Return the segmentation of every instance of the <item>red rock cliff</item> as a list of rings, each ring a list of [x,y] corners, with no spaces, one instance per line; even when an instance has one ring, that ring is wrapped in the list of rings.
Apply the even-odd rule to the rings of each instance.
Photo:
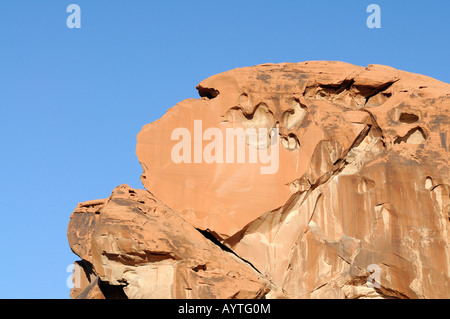
[[[72,298],[450,298],[450,169],[450,85],[431,78],[378,65],[371,65],[366,68],[339,62],[305,62],[296,64],[268,64],[232,70],[212,77],[197,86],[201,98],[182,101],[171,109],[160,119],[145,126],[138,135],[136,154],[143,167],[142,182],[147,190],[134,190],[125,185],[117,187],[108,199],[80,203],[72,215],[67,234],[71,248],[82,260],[75,264],[76,287],[71,291]],[[245,134],[243,143],[246,156],[239,162],[239,142],[226,149],[229,128],[241,128],[259,135],[254,139]],[[174,160],[174,148],[180,139],[177,129],[182,129],[194,139],[200,137],[200,149],[194,140],[188,142],[190,153],[183,149],[183,161]],[[272,145],[280,145],[269,159],[250,161],[251,150],[267,151],[268,145],[260,143],[260,137],[266,137]],[[209,160],[204,155],[214,147]]]

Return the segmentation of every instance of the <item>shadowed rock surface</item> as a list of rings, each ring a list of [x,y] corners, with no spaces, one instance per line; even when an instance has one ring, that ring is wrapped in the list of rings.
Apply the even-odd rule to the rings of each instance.
[[[197,85],[201,99],[188,99],[171,108],[161,119],[145,126],[138,135],[136,152],[143,169],[141,180],[147,190],[134,190],[125,185],[117,187],[108,199],[85,202],[78,205],[71,217],[68,233],[70,247],[82,260],[75,263],[75,287],[71,292],[71,298],[450,298],[450,168],[450,85],[431,78],[378,65],[371,65],[366,68],[339,62],[316,62],[269,64],[237,69],[213,76]],[[279,128],[279,134],[270,138],[279,144],[278,169],[271,174],[261,174],[262,163],[176,163],[172,160],[173,130],[183,127],[195,133],[195,120],[201,120],[203,130],[216,127],[226,136],[226,128]],[[254,146],[246,139],[246,150]],[[204,148],[210,141],[203,141]]]

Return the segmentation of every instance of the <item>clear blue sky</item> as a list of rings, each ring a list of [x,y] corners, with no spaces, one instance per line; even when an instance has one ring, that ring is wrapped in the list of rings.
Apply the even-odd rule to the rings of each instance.
[[[169,107],[186,98],[197,97],[196,84],[209,76],[234,68],[270,62],[299,62],[309,60],[338,60],[360,65],[383,64],[450,82],[450,0],[344,1],[231,0],[187,1],[101,0],[1,0],[0,5],[0,77],[1,199],[0,271],[2,278],[1,298],[69,298],[66,267],[78,258],[71,252],[67,242],[66,233],[69,216],[79,201],[108,197],[115,186],[126,183],[135,188],[142,188],[139,178],[141,169],[135,154],[136,136],[142,126],[161,117]],[[68,29],[66,25],[66,6],[76,2],[81,8],[81,29]],[[382,29],[368,29],[366,8],[371,2],[381,6]]]

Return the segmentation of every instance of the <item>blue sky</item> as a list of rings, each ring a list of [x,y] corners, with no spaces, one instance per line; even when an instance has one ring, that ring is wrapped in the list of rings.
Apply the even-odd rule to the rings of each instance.
[[[79,201],[108,197],[114,187],[125,183],[136,188],[142,188],[139,178],[141,169],[135,154],[136,136],[142,126],[161,117],[167,109],[183,99],[197,97],[196,84],[207,77],[234,68],[270,62],[298,62],[310,60],[337,60],[363,66],[370,64],[383,64],[450,82],[450,24],[448,20],[450,2],[446,0],[369,1],[233,0],[222,1],[66,0],[1,0],[0,6],[0,134],[2,149],[0,160],[1,198],[0,271],[2,275],[0,298],[69,298],[66,267],[78,258],[69,249],[66,234],[69,217]],[[66,25],[66,8],[71,2],[81,6],[81,29],[69,29]],[[368,29],[366,8],[372,2],[381,6],[382,29]]]

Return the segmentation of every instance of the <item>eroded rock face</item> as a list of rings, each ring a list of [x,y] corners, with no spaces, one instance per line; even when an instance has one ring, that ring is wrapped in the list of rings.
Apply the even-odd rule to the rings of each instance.
[[[365,68],[338,62],[305,62],[296,64],[270,64],[232,70],[212,77],[199,84],[197,88],[202,98],[185,100],[172,108],[160,119],[144,127],[138,136],[136,153],[144,171],[140,179],[149,192],[120,185],[108,199],[81,203],[73,213],[68,232],[71,249],[84,260],[77,269],[83,278],[81,288],[72,290],[72,297],[193,298],[450,298],[450,167],[450,85],[427,77],[376,65]],[[222,149],[223,161],[207,162],[201,155],[213,139],[204,132],[213,127],[226,138],[228,128],[277,130],[275,135],[269,134],[270,144],[279,146],[276,162],[246,161],[240,163],[225,161],[228,150],[238,154],[238,144]],[[191,142],[191,163],[174,161],[173,150],[178,141],[172,133],[182,127],[194,136],[203,137],[199,153]],[[252,147],[262,151],[267,146],[246,135],[244,142],[246,154],[251,154]]]
[[[68,231],[69,243],[75,253],[83,259],[83,265],[77,267],[75,279],[80,281],[79,288],[73,290],[72,297],[84,297],[80,291],[88,290],[84,294],[88,296],[94,291],[97,296],[102,292],[105,297],[142,298],[260,298],[270,291],[268,281],[247,263],[206,237],[146,191],[132,189],[125,184],[116,188],[108,199],[94,203],[88,202],[80,204],[72,215]],[[79,229],[87,230],[80,234]]]

